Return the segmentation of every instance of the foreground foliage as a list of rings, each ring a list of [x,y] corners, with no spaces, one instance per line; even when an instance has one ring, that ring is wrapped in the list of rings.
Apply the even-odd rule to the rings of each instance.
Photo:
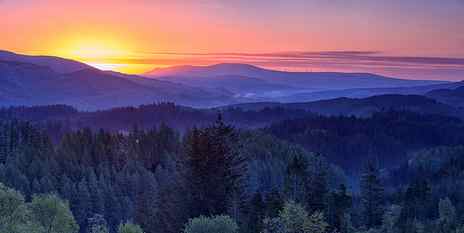
[[[39,125],[13,120],[0,123],[0,181],[6,185],[1,185],[0,232],[11,233],[35,232],[92,233],[142,232],[147,233],[178,233],[186,230],[200,232],[206,231],[252,233],[268,232],[295,233],[301,232],[332,233],[379,232],[383,233],[462,232],[464,216],[464,148],[461,144],[460,120],[442,122],[443,117],[415,115],[411,113],[396,112],[379,114],[367,119],[340,117],[315,117],[286,122],[263,130],[237,130],[220,119],[209,125],[180,132],[161,124],[153,129],[140,129],[136,127],[129,131],[115,132],[101,130],[81,129],[66,132],[54,143]],[[333,151],[355,157],[359,164],[347,166],[342,162],[335,164],[330,159]],[[395,166],[386,166],[378,156],[388,158],[389,153],[394,154]],[[337,145],[335,140],[354,137],[356,145],[349,144],[349,140]],[[363,155],[365,148],[370,148],[371,157]],[[406,144],[408,152],[400,148]],[[355,173],[352,167],[361,167]],[[390,128],[380,125],[387,122]],[[350,169],[347,173],[340,166]],[[395,150],[387,150],[391,144]],[[325,151],[331,155],[316,153]],[[404,155],[407,159],[396,160]]]

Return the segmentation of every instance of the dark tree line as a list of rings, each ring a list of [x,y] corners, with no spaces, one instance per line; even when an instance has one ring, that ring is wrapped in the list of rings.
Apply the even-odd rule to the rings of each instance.
[[[267,232],[386,232],[390,233],[451,232],[460,230],[464,219],[463,171],[464,167],[463,146],[450,146],[423,149],[424,144],[431,147],[437,144],[452,145],[460,143],[460,121],[436,116],[427,116],[401,112],[388,112],[364,119],[348,117],[314,117],[288,121],[264,130],[240,130],[224,122],[222,118],[205,126],[194,127],[182,133],[163,124],[149,129],[134,127],[130,131],[118,132],[85,128],[65,131],[59,141],[53,141],[42,124],[33,124],[26,121],[5,120],[0,123],[0,182],[21,192],[26,202],[31,202],[36,194],[53,194],[67,201],[81,233],[88,233],[104,224],[111,233],[117,232],[122,224],[129,222],[137,223],[147,233],[169,232],[174,233],[195,229],[195,224],[226,224],[235,221],[240,232],[254,233]],[[330,148],[336,138],[352,136],[366,134],[357,146],[362,149],[371,148],[371,155],[353,154],[358,151],[339,150],[357,158],[360,164],[359,177],[348,176],[319,149],[314,153],[302,147],[311,148],[301,140],[305,136],[318,140],[320,148]],[[400,156],[409,156],[395,168],[383,167],[380,157],[388,152],[380,150],[380,137],[397,149],[397,143],[408,146],[408,150],[423,148],[410,155],[402,150]],[[433,145],[429,140],[431,136],[436,137]],[[314,135],[327,135],[324,140]],[[351,148],[344,144],[339,148]],[[290,139],[284,142],[279,137]],[[301,146],[290,141],[300,142]]]
[[[445,145],[449,146],[464,144],[464,124],[460,119],[438,115],[427,115],[403,111],[389,111],[374,113],[371,117],[363,118],[344,116],[338,116],[328,117],[324,116],[312,117],[305,117],[297,119],[286,120],[267,127],[265,131],[274,135],[279,138],[301,145],[309,151],[320,153],[326,156],[328,160],[342,167],[349,173],[359,173],[367,158],[377,160],[382,167],[393,167],[408,159],[408,154],[421,149]]]

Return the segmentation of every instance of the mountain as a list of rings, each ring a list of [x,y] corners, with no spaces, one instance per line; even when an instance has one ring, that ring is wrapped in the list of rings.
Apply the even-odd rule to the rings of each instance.
[[[90,68],[92,67],[83,63],[68,59],[52,56],[33,56],[18,54],[12,52],[0,50],[0,61],[8,61],[34,64],[40,66],[47,67],[57,73],[61,74],[68,73]]]
[[[436,114],[460,117],[464,117],[462,110],[454,108],[454,107],[420,95],[379,95],[360,99],[343,97],[334,99],[316,101],[299,103],[278,103],[274,102],[254,103],[248,103],[222,107],[220,109],[237,108],[247,111],[257,111],[269,108],[298,109],[312,112],[324,115],[345,115],[368,116],[375,112],[393,110],[401,111],[404,110],[427,114]]]
[[[51,56],[28,56],[0,50],[0,106],[37,105],[64,104],[73,106],[81,110],[94,110],[159,102],[173,102],[177,104],[195,107],[211,107],[242,103],[259,102],[300,102],[313,99],[314,95],[320,95],[315,99],[328,99],[337,96],[350,96],[354,93],[379,93],[397,90],[405,90],[405,94],[413,90],[420,90],[421,94],[436,89],[450,88],[457,85],[449,83],[436,81],[419,81],[395,79],[372,74],[352,73],[320,73],[286,72],[263,69],[255,66],[242,64],[221,64],[209,66],[186,66],[157,69],[144,76],[132,75],[109,71],[102,71],[77,61]]]
[[[174,102],[185,105],[197,107],[207,107],[235,103],[239,103],[239,99],[221,92],[215,92],[170,82],[119,73],[102,71],[79,62],[55,57],[27,56],[6,52],[1,52],[0,57],[0,100],[0,106],[67,104],[83,110],[93,110],[124,106],[147,104],[155,102]]]
[[[229,75],[246,76],[250,77],[259,76],[266,74],[268,75],[274,73],[274,71],[262,69],[258,67],[246,64],[224,63],[207,66],[192,66],[188,65],[180,66],[176,66],[164,68],[157,68],[145,74],[147,76],[153,77],[174,76],[206,77],[211,77]]]
[[[299,93],[294,89],[296,88],[288,85],[270,82],[265,80],[251,77],[236,75],[219,75],[221,76],[209,77],[181,76],[175,76],[159,77],[156,79],[183,84],[226,93],[239,97],[247,98],[250,101],[261,101],[267,98],[273,98],[286,95],[289,93]]]
[[[144,76],[190,84],[201,79],[208,79],[226,76],[237,76],[242,78],[236,81],[240,84],[244,77],[259,79],[271,83],[283,85],[294,88],[296,90],[304,90],[308,91],[358,88],[389,87],[397,87],[414,86],[446,83],[441,81],[417,80],[408,80],[393,78],[367,73],[348,73],[326,72],[290,72],[271,70],[265,69],[250,65],[244,64],[225,63],[208,66],[180,66],[165,68],[158,68],[144,74]]]
[[[464,86],[464,80],[459,82],[451,82],[436,84],[415,86],[401,87],[379,88],[358,88],[338,90],[332,90],[309,92],[298,93],[291,95],[284,96],[275,99],[276,101],[289,103],[293,102],[314,101],[327,99],[344,97],[355,98],[364,98],[377,95],[395,94],[404,95],[425,95],[429,92],[433,90],[440,89],[453,89]]]
[[[464,108],[464,82],[463,80],[463,85],[457,88],[451,89],[439,89],[433,90],[425,94],[429,97],[435,99],[439,101],[453,106],[458,107]]]

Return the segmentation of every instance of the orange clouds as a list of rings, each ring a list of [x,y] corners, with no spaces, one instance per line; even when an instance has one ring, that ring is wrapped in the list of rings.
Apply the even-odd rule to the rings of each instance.
[[[4,49],[31,54],[59,55],[93,63],[114,65],[113,61],[128,58],[145,59],[146,54],[157,52],[188,52],[207,53],[230,52],[329,51],[340,50],[385,51],[394,54],[414,56],[464,56],[462,41],[464,33],[460,23],[464,18],[461,13],[464,9],[463,5],[453,5],[453,1],[425,4],[416,4],[418,0],[398,1],[369,1],[355,0],[337,1],[313,0],[304,1],[300,0],[258,0],[254,1],[236,0],[232,1],[210,0],[87,0],[73,1],[51,0],[0,0],[0,33],[3,37],[0,41],[0,49]],[[169,60],[170,64],[196,60],[176,55],[176,61]],[[140,69],[149,65],[137,63]],[[168,65],[157,63],[152,65]]]

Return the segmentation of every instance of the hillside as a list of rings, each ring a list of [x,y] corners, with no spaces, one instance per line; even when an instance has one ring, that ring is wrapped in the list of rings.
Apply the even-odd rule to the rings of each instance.
[[[225,63],[208,66],[180,66],[165,68],[159,68],[144,74],[144,76],[194,86],[198,86],[204,88],[216,89],[220,88],[240,96],[255,97],[264,101],[283,101],[292,102],[314,100],[307,98],[299,98],[299,96],[310,95],[316,92],[333,91],[329,95],[325,95],[323,99],[339,97],[337,91],[355,88],[394,88],[438,84],[447,83],[442,81],[414,80],[407,80],[388,77],[367,73],[347,73],[325,72],[288,72],[264,69],[259,67],[246,64]]]
[[[119,73],[102,71],[88,66],[82,63],[56,57],[26,56],[5,52],[0,52],[0,80],[2,84],[0,88],[0,106],[11,106],[26,105],[24,106],[63,104],[70,105],[83,110],[93,110],[134,105],[147,104],[157,102],[175,102],[179,104],[198,107],[206,107],[234,103],[238,103],[239,99],[229,94],[217,91],[210,91],[195,87],[132,75],[127,75]]]
[[[274,102],[248,103],[222,107],[225,108],[239,108],[245,110],[250,110],[255,111],[267,108],[299,109],[325,115],[345,115],[368,116],[375,112],[393,110],[404,110],[428,114],[437,114],[462,117],[464,116],[462,110],[454,108],[454,107],[420,95],[381,95],[365,98],[345,98],[345,97],[326,100],[322,100],[310,102],[294,103],[278,103]]]
[[[433,98],[441,102],[457,107],[464,107],[464,84],[463,86],[453,89],[441,89],[433,90],[425,94],[429,97]]]

